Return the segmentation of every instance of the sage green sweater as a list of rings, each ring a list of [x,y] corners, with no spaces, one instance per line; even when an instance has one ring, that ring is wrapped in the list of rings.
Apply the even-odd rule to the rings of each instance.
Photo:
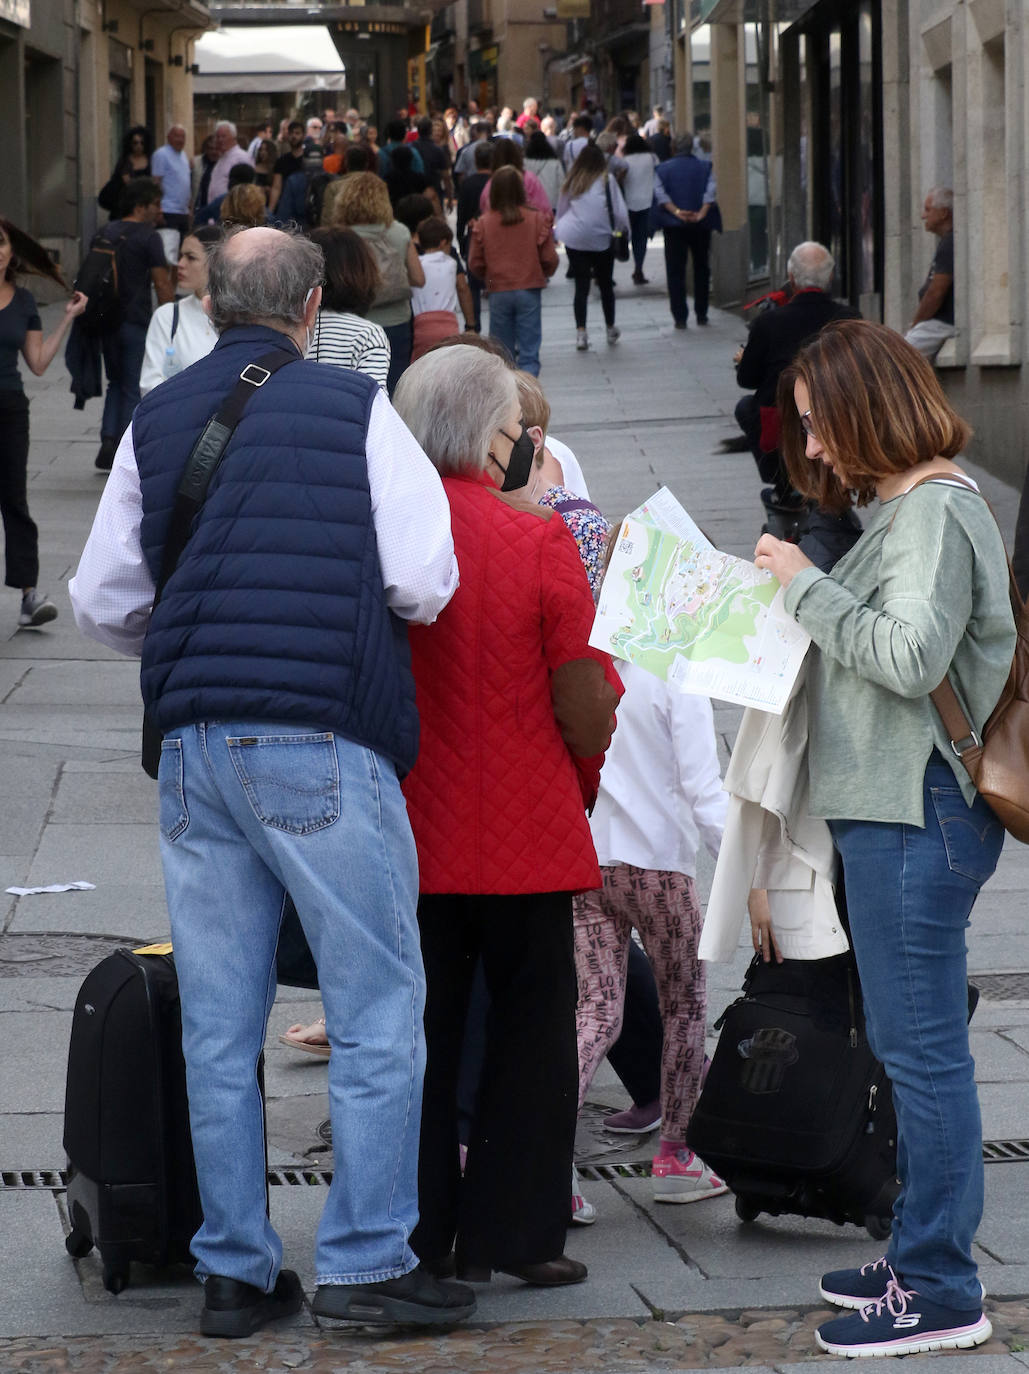
[[[970,719],[979,731],[994,708],[1010,670],[1015,640],[1005,553],[999,530],[986,502],[973,491],[934,482],[879,505],[860,539],[828,574],[809,567],[793,578],[785,592],[785,608],[813,638],[808,667],[810,810],[815,817],[923,824],[923,777],[934,745],[949,762],[969,804],[976,795],[928,695],[947,673]]]

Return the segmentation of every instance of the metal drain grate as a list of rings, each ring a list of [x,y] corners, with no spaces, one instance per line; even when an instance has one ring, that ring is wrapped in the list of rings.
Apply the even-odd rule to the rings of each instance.
[[[1008,972],[1010,973],[978,974],[972,975],[972,981],[979,990],[983,1001],[994,1002],[1029,1000],[1029,972]]]
[[[7,933],[0,938],[0,977],[85,977],[98,962],[122,948],[136,948],[149,942],[138,938],[110,935],[87,935],[70,933],[18,934]]]
[[[58,1191],[67,1187],[68,1177],[66,1171],[50,1170],[1,1170],[0,1175],[0,1191],[17,1191],[37,1189]]]
[[[649,1163],[627,1162],[614,1164],[585,1164],[577,1166],[580,1178],[589,1181],[614,1181],[624,1178],[638,1179],[651,1177],[651,1167]]]
[[[983,1151],[984,1163],[1011,1162],[1029,1162],[1029,1140],[997,1140],[983,1142]]]
[[[290,1168],[269,1168],[267,1175],[268,1186],[330,1186],[333,1179],[333,1170],[329,1169]]]

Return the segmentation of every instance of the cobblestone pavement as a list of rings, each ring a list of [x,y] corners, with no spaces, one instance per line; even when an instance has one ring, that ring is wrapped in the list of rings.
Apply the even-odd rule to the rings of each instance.
[[[483,1328],[468,1326],[443,1335],[384,1336],[366,1330],[350,1332],[267,1332],[243,1341],[215,1342],[196,1337],[156,1341],[130,1337],[78,1338],[68,1342],[26,1339],[0,1341],[0,1369],[5,1374],[137,1374],[145,1371],[230,1372],[294,1370],[307,1374],[389,1374],[410,1369],[418,1374],[526,1374],[530,1371],[576,1374],[760,1366],[776,1368],[810,1359],[824,1359],[815,1346],[813,1330],[835,1312],[823,1308],[810,1310],[757,1310],[735,1314],[682,1315],[678,1320],[608,1320],[513,1323]],[[1025,1301],[986,1303],[995,1337],[975,1352],[952,1352],[946,1357],[970,1360],[1029,1348],[1029,1304]],[[907,1357],[919,1362],[939,1355]]]

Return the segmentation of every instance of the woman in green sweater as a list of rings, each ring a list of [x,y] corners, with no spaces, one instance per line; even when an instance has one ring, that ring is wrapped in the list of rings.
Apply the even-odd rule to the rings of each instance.
[[[997,864],[1004,831],[963,770],[928,694],[948,675],[977,731],[990,716],[1008,675],[1015,641],[1003,540],[987,505],[954,462],[971,432],[949,406],[931,367],[901,336],[879,325],[851,320],[832,323],[802,350],[780,385],[784,453],[795,488],[836,512],[878,498],[862,538],[826,575],[794,546],[762,535],[754,560],[780,579],[787,609],[813,639],[808,669],[810,810],[828,821],[844,870],[852,938],[863,990],[870,1042],[892,1081],[898,1120],[898,1172],[902,1183],[887,1254],[862,1268],[824,1275],[821,1296],[851,1311],[819,1328],[819,1346],[836,1355],[883,1355],[978,1345],[991,1335],[971,1247],[983,1206],[981,1123],[967,1032],[966,925],[978,892]],[[935,478],[906,495],[926,475]]]

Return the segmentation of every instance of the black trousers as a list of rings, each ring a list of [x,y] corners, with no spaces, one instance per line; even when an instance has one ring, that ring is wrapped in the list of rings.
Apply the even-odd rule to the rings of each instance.
[[[461,1262],[497,1268],[544,1262],[562,1255],[568,1218],[577,1103],[576,982],[570,894],[552,893],[520,896],[433,895],[420,897],[418,914],[427,981],[425,1024],[427,1048],[419,1164],[419,1222],[410,1241],[419,1258],[438,1260],[455,1248]],[[459,1166],[457,1097],[459,1070],[472,980],[480,956],[489,999],[483,1067],[463,1179]]]
[[[0,507],[5,539],[5,585],[20,589],[35,586],[38,580],[38,530],[29,513],[27,497],[27,471],[29,447],[29,402],[23,392],[0,391]]]
[[[613,326],[615,322],[615,302],[613,281],[614,251],[613,246],[601,252],[578,250],[565,247],[575,285],[573,308],[576,328],[586,328],[587,308],[591,282],[595,280],[600,291],[602,307],[606,325]]]
[[[710,252],[711,230],[702,223],[663,227],[665,263],[670,309],[674,319],[679,322],[686,322],[689,312],[686,294],[686,275],[687,257],[692,256],[693,264],[695,307],[697,318],[703,320],[707,318],[709,306],[710,282],[709,256]]]
[[[622,1029],[618,1038],[608,1052],[607,1059],[631,1097],[635,1106],[643,1107],[659,1099],[661,1090],[661,1068],[663,1044],[663,1028],[656,982],[649,959],[644,951],[634,940],[630,940]]]

